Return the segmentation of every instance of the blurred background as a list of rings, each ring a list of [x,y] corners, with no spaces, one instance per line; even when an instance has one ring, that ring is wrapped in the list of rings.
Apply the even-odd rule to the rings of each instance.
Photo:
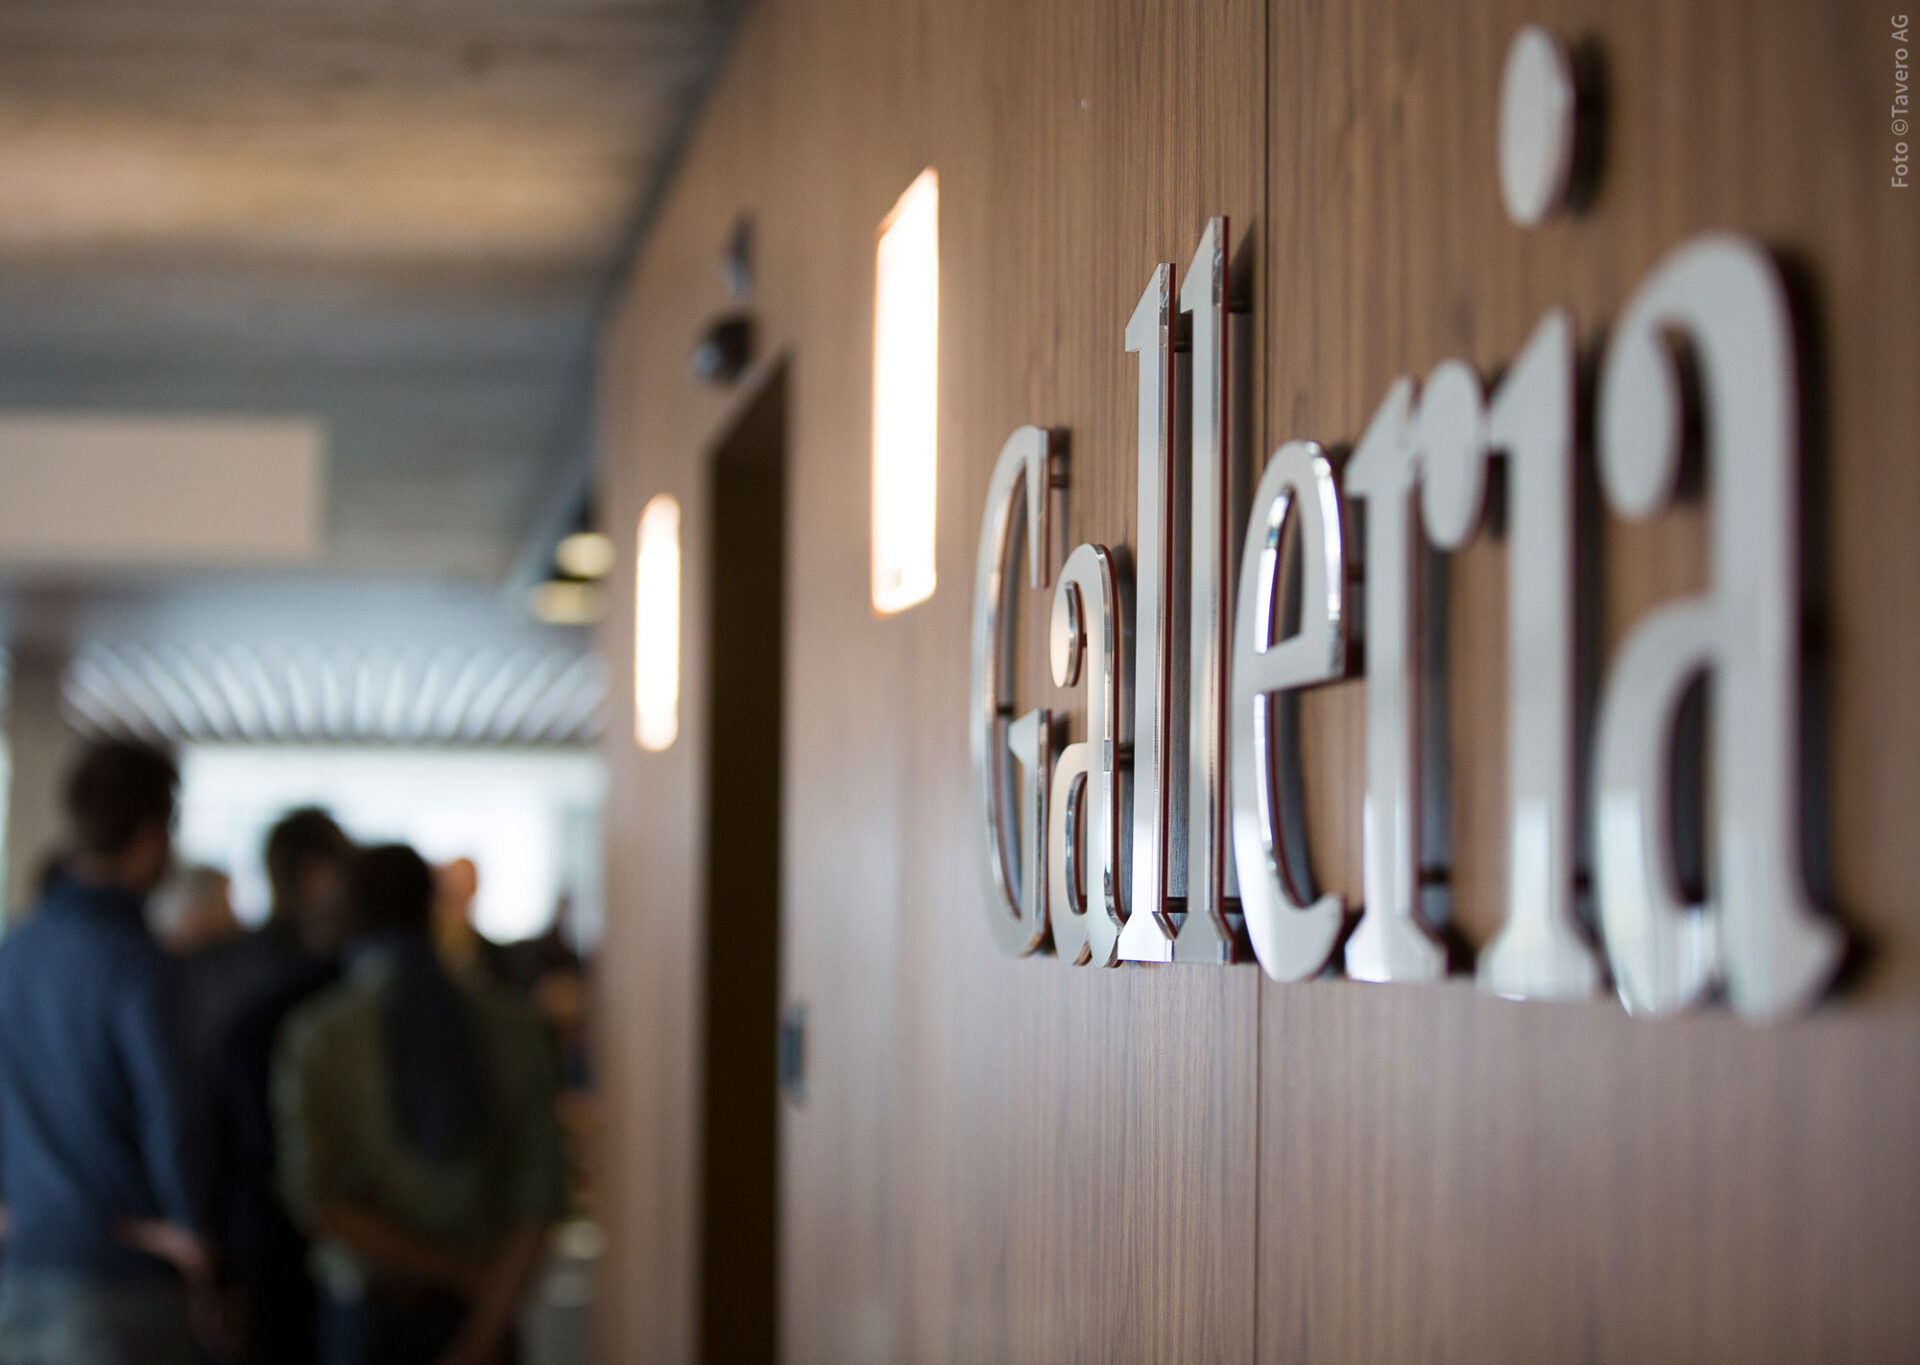
[[[324,805],[357,840],[410,842],[439,867],[469,865],[471,932],[494,947],[548,940],[590,963],[601,928],[602,766],[591,746],[606,722],[606,673],[587,639],[613,555],[590,498],[592,335],[726,44],[738,0],[340,1],[258,5],[209,0],[32,0],[0,6],[0,645],[4,645],[4,883],[10,916],[31,902],[60,836],[57,783],[84,741],[116,736],[164,741],[182,762],[178,858],[225,876],[237,933],[261,924],[270,898],[260,852],[269,826],[293,806]],[[598,1248],[590,1175],[576,1164],[572,1206],[536,1304],[529,1360],[558,1362],[584,1354],[591,1260]]]

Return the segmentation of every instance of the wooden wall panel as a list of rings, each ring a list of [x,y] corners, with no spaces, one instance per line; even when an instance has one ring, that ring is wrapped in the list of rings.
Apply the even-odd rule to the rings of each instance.
[[[1920,670],[1920,466],[1901,453],[1916,425],[1916,217],[1884,189],[1885,16],[1860,4],[1462,0],[1111,0],[763,0],[752,11],[602,343],[602,505],[621,538],[656,491],[681,497],[687,570],[681,741],[665,755],[639,754],[628,739],[631,585],[622,580],[601,642],[615,668],[608,936],[600,970],[611,1250],[600,1298],[604,1359],[688,1360],[693,1350],[703,818],[706,463],[730,401],[687,378],[687,352],[725,298],[717,257],[736,214],[753,215],[763,350],[791,357],[784,909],[786,990],[812,1011],[807,1104],[784,1113],[782,1337],[794,1361],[1162,1359],[1419,1360],[1898,1358],[1920,1353],[1920,1310],[1900,1291],[1920,1265],[1920,938],[1911,893],[1920,733],[1900,686]],[[1758,233],[1803,267],[1825,379],[1820,623],[1831,673],[1832,898],[1871,950],[1855,988],[1805,1023],[1758,1029],[1717,1013],[1658,1026],[1627,1020],[1610,1002],[1563,1009],[1483,1001],[1464,979],[1427,989],[1266,984],[1255,969],[1085,971],[997,957],[979,920],[965,753],[967,625],[979,500],[1004,435],[1027,420],[1072,428],[1069,537],[1132,543],[1134,374],[1120,332],[1156,260],[1185,264],[1207,213],[1230,213],[1258,278],[1259,449],[1293,435],[1352,441],[1393,378],[1462,354],[1496,370],[1549,306],[1574,306],[1588,350],[1661,254],[1706,226]],[[867,609],[868,425],[873,231],[895,197],[924,165],[941,170],[943,281],[939,592],[892,620]],[[1492,150],[1497,85],[1507,41],[1529,19],[1599,40],[1609,84],[1605,180],[1588,214],[1523,234],[1500,213]],[[1492,932],[1503,887],[1504,550],[1491,540],[1451,557],[1451,913],[1469,947]],[[1311,698],[1307,755],[1313,853],[1323,882],[1358,899],[1362,683]],[[1601,623],[1610,650],[1648,606],[1700,584],[1702,507],[1640,527],[1604,524]],[[1030,659],[1030,704],[1059,701]]]
[[[1275,2],[1271,36],[1271,423],[1274,435],[1353,441],[1394,378],[1462,354],[1492,373],[1514,357],[1546,309],[1572,306],[1589,356],[1654,263],[1694,232],[1731,228],[1768,242],[1804,280],[1823,411],[1816,448],[1811,618],[1831,680],[1831,713],[1811,717],[1831,754],[1832,902],[1870,951],[1855,987],[1804,1023],[1752,1027],[1718,1012],[1659,1025],[1626,1019],[1611,1002],[1570,1009],[1489,1002],[1460,979],[1432,988],[1262,987],[1260,1353],[1272,1360],[1893,1360],[1920,1354],[1920,1316],[1909,1288],[1920,1260],[1920,1168],[1907,1135],[1920,1128],[1920,998],[1913,875],[1919,836],[1920,727],[1905,700],[1920,654],[1910,602],[1920,587],[1920,479],[1907,452],[1917,416],[1920,219],[1886,179],[1890,139],[1878,114],[1893,60],[1885,13],[1867,5],[1454,1],[1346,5]],[[1477,947],[1496,927],[1504,897],[1505,549],[1483,540],[1450,564],[1452,906],[1457,927]],[[1513,31],[1534,20],[1596,44],[1606,71],[1605,171],[1591,210],[1535,231],[1512,227],[1500,207],[1494,146],[1500,66]],[[1601,627],[1608,656],[1648,607],[1702,585],[1707,499],[1645,525],[1601,524]],[[1315,866],[1330,886],[1358,899],[1363,684],[1356,680],[1307,703]]]
[[[866,609],[866,366],[873,230],[907,175],[847,150],[872,146],[893,128],[877,101],[901,41],[889,6],[830,10],[766,5],[752,15],[622,303],[602,385],[629,388],[637,417],[605,473],[635,486],[615,525],[630,526],[641,498],[664,489],[683,499],[687,573],[681,741],[664,755],[635,754],[615,732],[611,762],[634,769],[641,793],[633,832],[643,851],[660,844],[676,870],[703,859],[706,831],[690,822],[699,800],[701,622],[707,445],[726,423],[726,399],[689,381],[686,359],[704,322],[726,305],[718,252],[739,213],[753,216],[763,350],[790,348],[787,767],[786,974],[812,1006],[808,1117],[786,1130],[783,1174],[788,1202],[787,1335],[798,1340],[852,1343],[838,1359],[883,1358],[888,1348],[885,1120],[893,1054],[888,1045],[899,835],[897,791],[908,711],[902,649]],[[613,1360],[690,1360],[695,1231],[683,1210],[699,1161],[697,1124],[680,1099],[699,1082],[673,1069],[692,1058],[694,1017],[676,977],[690,970],[687,942],[703,943],[697,890],[686,877],[651,883],[642,875],[608,913],[634,925],[604,956],[603,976],[629,972],[667,989],[652,1026],[676,1038],[666,1071],[609,1076],[662,1133],[680,1186],[646,1190],[662,1207],[634,1212],[628,1236],[612,1246],[601,1298],[621,1305],[600,1327],[601,1352]],[[606,1147],[611,1166],[639,1166],[616,1131]],[[633,858],[617,825],[609,830],[613,859]]]
[[[1013,963],[995,953],[981,923],[965,746],[971,571],[987,477],[1005,434],[1028,420],[1071,430],[1067,543],[1134,544],[1135,370],[1121,334],[1157,260],[1185,267],[1209,212],[1230,214],[1237,235],[1259,232],[1262,131],[1244,112],[1261,104],[1261,4],[1091,5],[1068,3],[944,8],[930,50],[972,55],[933,67],[935,106],[985,116],[941,121],[929,158],[942,169],[943,395],[939,594],[912,615],[916,707],[909,840],[897,1045],[909,1050],[896,1107],[896,1228],[907,1269],[895,1358],[970,1360],[1245,1360],[1252,1348],[1254,1006],[1252,974],[1157,969],[1071,970],[1052,958]],[[1072,711],[1078,700],[1047,685],[1034,648],[1022,703]],[[1045,597],[1033,593],[1022,606],[1034,628],[1044,621]]]
[[[694,1359],[697,1344],[698,1198],[700,1179],[700,996],[705,951],[707,612],[712,444],[728,430],[738,398],[691,383],[687,361],[705,321],[727,305],[718,252],[736,208],[728,194],[719,206],[701,198],[701,180],[688,174],[649,240],[643,270],[629,281],[600,338],[596,385],[599,515],[622,551],[597,639],[610,671],[610,709],[603,749],[608,767],[606,923],[595,975],[595,1022],[605,1108],[599,1165],[610,1245],[596,1306],[596,1351],[602,1359],[639,1362]],[[648,498],[665,493],[681,505],[682,607],[679,736],[665,753],[639,751],[633,736],[633,545],[640,513]],[[753,173],[737,135],[729,139],[722,106],[697,139],[689,164],[714,161],[699,145],[726,146],[727,177]]]
[[[754,215],[762,334],[793,357],[786,907],[788,990],[810,1006],[808,1101],[785,1121],[784,1337],[794,1360],[1159,1356],[1241,1360],[1252,1347],[1254,984],[1251,974],[1089,973],[995,956],[982,931],[969,834],[964,718],[971,566],[981,495],[1004,435],[1025,420],[1071,425],[1081,455],[1068,513],[1072,536],[1131,543],[1133,369],[1120,333],[1156,260],[1187,261],[1207,212],[1231,212],[1241,233],[1258,228],[1265,10],[1249,0],[1229,6],[765,4],[752,15],[608,338],[603,386],[624,390],[606,464],[615,526],[625,527],[653,491],[675,491],[687,506],[687,571],[698,571],[699,467],[720,410],[685,379],[684,357],[702,320],[721,305],[715,254],[735,213]],[[867,608],[867,422],[873,233],[895,196],[928,163],[943,174],[943,408],[938,594],[925,607],[882,621]],[[688,672],[681,742],[666,756],[637,755],[616,731],[611,756],[639,788],[614,823],[614,863],[634,866],[612,908],[629,926],[610,940],[603,976],[630,971],[663,988],[652,1028],[685,1032],[683,971],[698,942],[690,868],[703,833],[684,810],[702,720],[687,709],[702,685]],[[606,1283],[621,1306],[602,1334],[610,1353],[685,1357],[685,1269],[660,1265],[691,1237],[680,1190],[617,1184],[615,1199],[663,1199],[657,1214],[627,1210]],[[610,1075],[625,1117],[675,1154],[655,1167],[691,1171],[697,1134],[647,1073]],[[649,1061],[675,1100],[693,1083],[685,1044]],[[629,1171],[641,1164],[616,1134],[608,1160]],[[689,620],[684,658],[695,667],[697,621]],[[1104,1228],[1108,1246],[1077,1249]]]

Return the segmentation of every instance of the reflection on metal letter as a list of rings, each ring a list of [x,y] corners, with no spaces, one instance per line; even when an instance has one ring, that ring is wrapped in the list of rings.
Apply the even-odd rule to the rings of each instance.
[[[1303,869],[1288,868],[1280,839],[1274,724],[1276,693],[1337,679],[1345,674],[1348,620],[1344,605],[1345,563],[1337,482],[1325,452],[1313,442],[1293,441],[1282,446],[1269,462],[1254,497],[1243,553],[1234,641],[1230,732],[1234,846],[1243,914],[1257,958],[1272,979],[1289,982],[1311,976],[1326,964],[1344,923],[1342,900],[1331,893],[1305,904],[1295,890],[1307,884]],[[1283,533],[1289,517],[1294,521],[1302,572],[1299,630],[1279,640]]]
[[[1168,908],[1169,848],[1172,825],[1172,732],[1174,612],[1180,608],[1172,592],[1179,527],[1175,520],[1173,296],[1173,267],[1162,263],[1156,269],[1125,330],[1126,351],[1139,354],[1137,455],[1138,471],[1135,561],[1135,656],[1132,794],[1131,889],[1120,954],[1129,960],[1170,961],[1173,955],[1174,932]]]
[[[1403,377],[1393,385],[1346,468],[1349,491],[1367,502],[1365,567],[1366,785],[1363,808],[1363,915],[1346,947],[1347,974],[1357,979],[1382,982],[1429,980],[1445,974],[1444,948],[1416,913],[1418,874],[1416,742],[1414,724],[1417,690],[1414,621],[1416,570],[1412,498],[1418,470],[1412,431],[1413,382]]]
[[[1024,497],[1027,533],[1024,551],[1031,585],[1045,588],[1050,582],[1049,506],[1053,442],[1049,431],[1026,425],[1010,435],[996,463],[989,486],[977,557],[973,611],[970,740],[980,857],[986,872],[986,904],[994,941],[1003,951],[1019,955],[1033,952],[1044,942],[1048,927],[1045,902],[1019,890],[1044,885],[1031,867],[1023,878],[1022,863],[1033,864],[1043,849],[1036,839],[1022,843],[1014,767],[1008,745],[1014,702],[1014,629],[1019,582],[1014,569],[1022,549],[1013,527]],[[1040,752],[1036,763],[1043,769],[1050,755]],[[1038,726],[1044,740],[1049,727]],[[1036,769],[1028,765],[1029,784]]]
[[[1052,715],[1047,708],[1028,711],[1008,727],[1006,746],[1023,773],[1019,783],[1018,831],[1021,898],[1029,922],[1036,927],[1036,938],[1043,934],[1048,921],[1049,880],[1046,867],[1046,846],[1051,771],[1057,747]]]
[[[1081,545],[1068,557],[1054,595],[1050,633],[1050,658],[1053,680],[1061,687],[1075,686],[1084,676],[1087,701],[1086,739],[1064,747],[1052,772],[1047,857],[1055,950],[1068,962],[1115,966],[1122,914],[1116,867],[1119,844],[1120,681],[1124,664],[1113,555],[1103,546]]]
[[[1187,911],[1175,944],[1176,961],[1221,964],[1234,959],[1236,934],[1228,919],[1230,840],[1226,726],[1230,678],[1235,486],[1227,417],[1228,220],[1211,217],[1181,285],[1180,310],[1191,314],[1191,570],[1188,623],[1190,668],[1187,761]]]
[[[1630,305],[1607,352],[1597,400],[1601,479],[1610,504],[1625,516],[1645,517],[1667,503],[1676,486],[1685,432],[1683,354],[1697,367],[1707,480],[1713,499],[1710,593],[1653,611],[1629,636],[1608,678],[1596,739],[1598,896],[1606,946],[1622,1001],[1632,1013],[1661,1014],[1688,1006],[1722,977],[1735,1010],[1759,1018],[1806,1006],[1826,986],[1842,950],[1841,932],[1818,914],[1805,889],[1798,818],[1799,611],[1796,500],[1797,386],[1791,316],[1781,279],[1763,249],[1741,238],[1709,234],[1678,249],[1652,275]],[[1710,675],[1714,817],[1708,903],[1697,911],[1683,903],[1669,844],[1669,738],[1675,710],[1693,679]]]

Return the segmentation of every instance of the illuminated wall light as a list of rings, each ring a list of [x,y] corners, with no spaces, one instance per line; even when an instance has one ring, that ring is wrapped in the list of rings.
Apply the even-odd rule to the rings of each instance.
[[[572,578],[588,580],[602,578],[612,570],[618,555],[611,537],[595,531],[580,531],[567,535],[559,541],[554,554],[555,567],[562,573]]]
[[[634,674],[635,738],[640,747],[655,752],[667,749],[677,737],[680,663],[680,590],[681,586],[680,509],[676,498],[661,494],[648,501],[639,520],[635,564],[635,659]]]
[[[872,435],[872,604],[877,613],[893,613],[930,598],[935,587],[936,456],[939,283],[937,174],[928,168],[909,186],[882,224],[877,245]]]
[[[532,616],[543,624],[559,626],[589,626],[599,619],[600,601],[598,586],[590,582],[550,579],[535,586],[530,592],[529,607]]]

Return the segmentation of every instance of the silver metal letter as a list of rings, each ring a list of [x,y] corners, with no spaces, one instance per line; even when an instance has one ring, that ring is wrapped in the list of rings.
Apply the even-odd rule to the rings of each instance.
[[[1418,916],[1417,761],[1414,722],[1418,686],[1413,627],[1416,595],[1413,495],[1418,473],[1417,453],[1412,441],[1413,381],[1403,377],[1392,386],[1345,470],[1349,491],[1367,501],[1365,575],[1365,651],[1367,688],[1366,787],[1363,810],[1363,916],[1346,946],[1346,972],[1356,979],[1382,982],[1431,980],[1445,974],[1444,947]]]
[[[1140,355],[1138,389],[1138,467],[1135,584],[1135,655],[1130,902],[1119,954],[1128,960],[1171,961],[1175,933],[1168,907],[1169,853],[1172,824],[1173,653],[1178,605],[1172,592],[1180,530],[1173,515],[1177,489],[1174,444],[1173,268],[1163,262],[1155,271],[1125,330],[1126,350]]]
[[[1508,678],[1510,721],[1508,739],[1509,865],[1507,919],[1478,964],[1478,982],[1486,990],[1511,999],[1571,999],[1591,996],[1600,986],[1599,963],[1575,916],[1574,642],[1576,361],[1572,317],[1560,310],[1547,316],[1502,384],[1492,406],[1490,442],[1506,456],[1509,501]]]
[[[1521,27],[1510,45],[1502,82],[1498,161],[1503,200],[1510,219],[1524,227],[1538,226],[1566,203],[1572,183],[1575,158],[1578,106],[1572,61],[1563,41],[1536,24]]]
[[[1050,634],[1050,665],[1057,686],[1077,686],[1084,672],[1087,698],[1086,740],[1065,745],[1053,770],[1048,827],[1048,866],[1054,943],[1060,957],[1075,964],[1117,965],[1117,946],[1123,920],[1117,870],[1120,835],[1119,766],[1123,648],[1117,581],[1111,551],[1099,545],[1080,545],[1067,559],[1054,594]]]
[[[1624,315],[1606,356],[1598,399],[1599,467],[1608,501],[1626,517],[1645,517],[1667,503],[1677,483],[1686,426],[1680,336],[1698,373],[1707,478],[1714,494],[1710,593],[1655,610],[1634,629],[1613,667],[1599,713],[1596,752],[1598,881],[1606,947],[1622,1002],[1635,1014],[1663,1014],[1688,1006],[1723,977],[1734,1009],[1753,1018],[1804,1008],[1826,987],[1844,946],[1839,928],[1819,915],[1805,889],[1796,806],[1798,791],[1799,600],[1796,505],[1798,406],[1792,317],[1779,274],[1762,248],[1739,237],[1708,234],[1677,249],[1647,280]],[[1671,862],[1667,756],[1674,712],[1690,683],[1704,672],[1711,676],[1713,839],[1707,904],[1696,911],[1684,903]]]
[[[1045,588],[1051,578],[1049,505],[1054,441],[1046,429],[1023,425],[1008,438],[997,461],[989,484],[977,555],[973,614],[970,737],[980,855],[986,876],[986,904],[993,941],[1005,952],[1021,956],[1037,950],[1049,930],[1045,901],[1032,895],[1032,888],[1045,885],[1032,867],[1043,849],[1036,837],[1022,842],[1008,729],[1014,713],[1014,627],[1019,584],[1011,568],[1020,547],[1013,531],[1024,494],[1027,529],[1025,554],[1031,586]],[[1036,749],[1038,769],[1045,769],[1051,754]],[[1029,797],[1036,767],[1028,763]],[[1029,890],[1024,902],[1020,891],[1023,881]]]
[[[1599,986],[1598,961],[1581,933],[1574,911],[1574,633],[1573,629],[1575,358],[1571,318],[1563,311],[1547,315],[1507,375],[1486,415],[1477,376],[1463,361],[1440,366],[1422,392],[1419,420],[1424,520],[1430,537],[1443,549],[1457,549],[1474,535],[1484,512],[1487,462],[1494,453],[1505,457],[1509,490],[1508,615],[1508,889],[1505,922],[1477,963],[1480,988],[1513,1000],[1589,997]]]
[[[1337,482],[1325,452],[1313,442],[1295,441],[1283,445],[1268,463],[1253,500],[1243,552],[1234,642],[1230,733],[1234,847],[1242,907],[1253,948],[1265,972],[1276,981],[1295,981],[1314,975],[1326,964],[1342,929],[1344,910],[1338,895],[1324,894],[1308,905],[1294,894],[1306,879],[1287,867],[1280,839],[1279,795],[1275,788],[1275,693],[1337,679],[1345,674],[1348,621],[1344,603],[1345,562]],[[1301,562],[1300,625],[1294,634],[1279,640],[1283,533],[1290,516],[1294,521]]]
[[[1232,662],[1234,476],[1227,409],[1228,219],[1211,217],[1181,285],[1180,310],[1191,314],[1191,501],[1188,689],[1186,914],[1173,948],[1176,962],[1221,963],[1233,961],[1237,934],[1228,917],[1231,833],[1229,812],[1227,714]]]

